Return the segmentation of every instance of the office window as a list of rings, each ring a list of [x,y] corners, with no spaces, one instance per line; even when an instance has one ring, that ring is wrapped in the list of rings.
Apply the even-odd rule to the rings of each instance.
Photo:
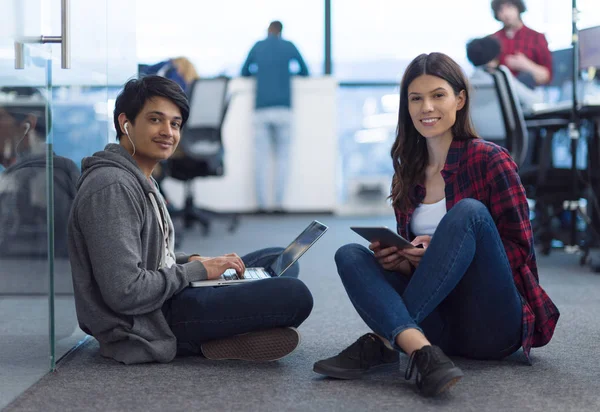
[[[470,0],[461,1],[433,0],[426,2],[392,2],[385,0],[371,0],[367,8],[362,0],[332,0],[332,41],[334,72],[339,79],[349,81],[380,80],[391,81],[398,80],[409,61],[421,53],[439,51],[449,55],[463,65],[468,73],[471,69],[466,59],[465,44],[470,39],[493,33],[501,28],[501,24],[493,18],[490,1]],[[570,46],[571,39],[571,2],[563,0],[526,0],[527,11],[523,15],[523,21],[530,27],[545,34],[552,50]],[[600,14],[595,12],[595,0],[578,0],[580,13],[579,28],[600,25]]]
[[[283,37],[294,42],[303,56],[312,74],[323,74],[324,0],[307,0],[300,2],[286,2],[275,0],[257,0],[253,1],[231,0],[194,2],[186,0],[171,0],[167,6],[162,0],[137,0],[137,53],[139,63],[156,63],[172,57],[185,56],[192,62],[201,76],[224,74],[232,76],[238,75],[247,54],[255,42],[266,37],[268,24],[275,19],[283,22]]]
[[[334,72],[341,80],[397,80],[408,62],[420,53],[436,51],[444,52],[459,61],[465,61],[465,44],[469,38],[485,35],[497,30],[501,27],[493,18],[489,2],[485,1],[469,1],[459,7],[457,1],[435,0],[427,2],[392,2],[385,0],[371,0],[367,8],[362,0],[333,0],[332,5],[332,32]]]
[[[532,27],[539,31],[545,33],[551,50],[566,48],[571,45],[572,29],[572,2],[561,0],[538,0],[532,2],[533,8],[527,3],[529,8],[528,17],[536,16],[535,19],[537,25]],[[600,25],[600,15],[597,11],[597,0],[578,0],[577,4],[579,12],[578,28],[580,29]]]

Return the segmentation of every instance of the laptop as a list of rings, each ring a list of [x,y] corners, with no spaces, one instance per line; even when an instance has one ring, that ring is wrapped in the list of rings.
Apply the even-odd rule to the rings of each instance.
[[[315,220],[291,243],[280,253],[268,267],[263,268],[259,267],[247,268],[241,278],[237,275],[236,271],[232,269],[228,269],[220,278],[212,280],[196,281],[190,283],[190,287],[209,287],[231,285],[275,277],[281,276],[323,235],[329,227]]]

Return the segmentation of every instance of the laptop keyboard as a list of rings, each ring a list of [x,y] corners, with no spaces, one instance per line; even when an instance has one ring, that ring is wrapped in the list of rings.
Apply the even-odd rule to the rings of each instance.
[[[261,270],[253,268],[247,268],[244,274],[242,279],[264,279],[270,277]],[[237,274],[235,270],[231,269],[227,269],[222,276],[224,280],[239,280],[240,278]]]

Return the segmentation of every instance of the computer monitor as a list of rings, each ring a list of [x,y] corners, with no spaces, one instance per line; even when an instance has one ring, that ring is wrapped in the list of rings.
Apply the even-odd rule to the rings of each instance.
[[[600,69],[600,26],[590,27],[579,31],[579,66],[580,70],[586,70],[593,67],[593,68]]]
[[[573,78],[573,48],[567,48],[558,50],[552,51],[552,70],[553,74],[551,82],[547,85],[550,87],[561,87],[568,82],[572,82]]]

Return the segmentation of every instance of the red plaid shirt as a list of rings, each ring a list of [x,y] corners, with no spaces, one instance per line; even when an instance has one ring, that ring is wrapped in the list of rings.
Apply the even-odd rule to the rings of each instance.
[[[445,166],[441,173],[445,182],[446,207],[449,211],[460,199],[469,198],[477,199],[486,205],[496,224],[512,269],[514,281],[522,298],[523,312],[522,346],[528,361],[531,347],[543,346],[549,342],[553,334],[559,315],[559,311],[539,284],[532,232],[529,217],[529,209],[525,193],[518,174],[516,165],[506,150],[495,144],[481,139],[453,140],[448,153]],[[411,208],[407,214],[395,209],[398,233],[409,240],[415,238],[408,227],[415,208]],[[425,197],[425,188],[421,185],[416,185],[411,196],[420,204]]]
[[[552,58],[546,38],[543,34],[531,29],[525,25],[515,33],[513,38],[508,38],[505,31],[503,29],[493,34],[501,43],[501,52],[499,60],[501,65],[506,65],[505,60],[507,56],[520,52],[537,64],[545,67],[549,70],[550,80],[552,77]],[[512,73],[516,76],[519,73],[511,69]]]

